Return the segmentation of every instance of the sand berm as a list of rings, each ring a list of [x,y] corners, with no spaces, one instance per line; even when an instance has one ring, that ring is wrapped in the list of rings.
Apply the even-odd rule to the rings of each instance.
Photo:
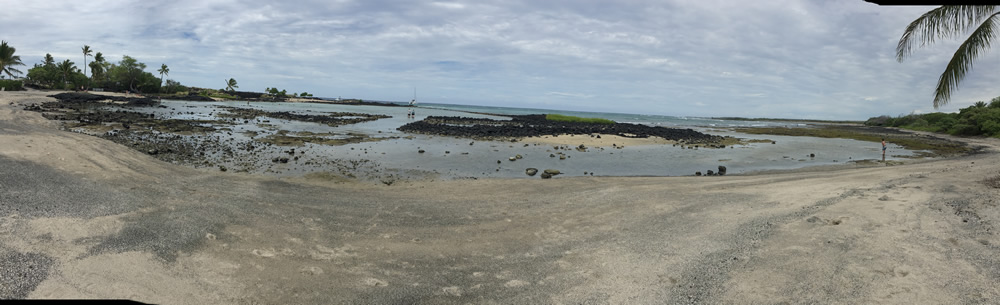
[[[570,177],[540,181],[536,179],[491,179],[400,183],[389,186],[372,183],[345,183],[200,170],[167,163],[100,138],[65,131],[22,106],[52,100],[47,92],[2,92],[0,102],[0,298],[122,298],[162,304],[920,304],[1000,304],[1000,240],[998,236],[1000,191],[981,182],[1000,174],[998,139],[957,139],[986,148],[970,156],[892,166],[813,170],[726,177]]]

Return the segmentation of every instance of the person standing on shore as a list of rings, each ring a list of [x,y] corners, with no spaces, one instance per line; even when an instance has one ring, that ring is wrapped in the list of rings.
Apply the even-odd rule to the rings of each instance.
[[[887,148],[886,143],[884,138],[882,138],[882,143],[881,141],[882,147],[882,162],[885,162],[885,156],[886,150]]]

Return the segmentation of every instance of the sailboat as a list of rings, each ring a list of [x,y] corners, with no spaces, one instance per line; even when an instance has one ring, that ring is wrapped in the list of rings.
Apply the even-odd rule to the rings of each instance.
[[[409,106],[412,107],[416,106],[416,90],[414,87],[414,92],[413,99],[410,101]]]

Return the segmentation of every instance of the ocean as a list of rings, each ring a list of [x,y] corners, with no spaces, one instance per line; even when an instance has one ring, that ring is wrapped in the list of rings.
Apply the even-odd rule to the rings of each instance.
[[[763,121],[729,120],[709,118],[639,114],[571,111],[546,109],[485,106],[427,103],[421,103],[419,108],[458,111],[462,112],[485,113],[508,115],[547,114],[557,114],[590,118],[600,118],[607,119],[617,122],[669,127],[755,127],[778,126],[805,126],[805,124],[782,122]]]

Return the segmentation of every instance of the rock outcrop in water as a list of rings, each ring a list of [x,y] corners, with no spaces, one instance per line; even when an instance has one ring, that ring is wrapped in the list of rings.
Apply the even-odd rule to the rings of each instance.
[[[92,102],[107,101],[124,102],[129,106],[153,106],[159,104],[155,99],[143,97],[129,97],[115,96],[97,95],[88,93],[76,92],[67,92],[49,96],[57,99],[65,105],[75,105],[88,104]]]
[[[513,115],[511,120],[497,120],[480,118],[430,116],[423,120],[409,123],[398,128],[400,131],[416,133],[482,139],[514,138],[538,136],[552,136],[568,134],[584,135],[595,134],[608,134],[631,138],[646,138],[652,136],[660,137],[669,140],[681,140],[693,144],[708,144],[720,142],[724,137],[702,133],[691,129],[657,127],[626,123],[605,124],[593,123],[564,122],[547,120],[544,115]]]

